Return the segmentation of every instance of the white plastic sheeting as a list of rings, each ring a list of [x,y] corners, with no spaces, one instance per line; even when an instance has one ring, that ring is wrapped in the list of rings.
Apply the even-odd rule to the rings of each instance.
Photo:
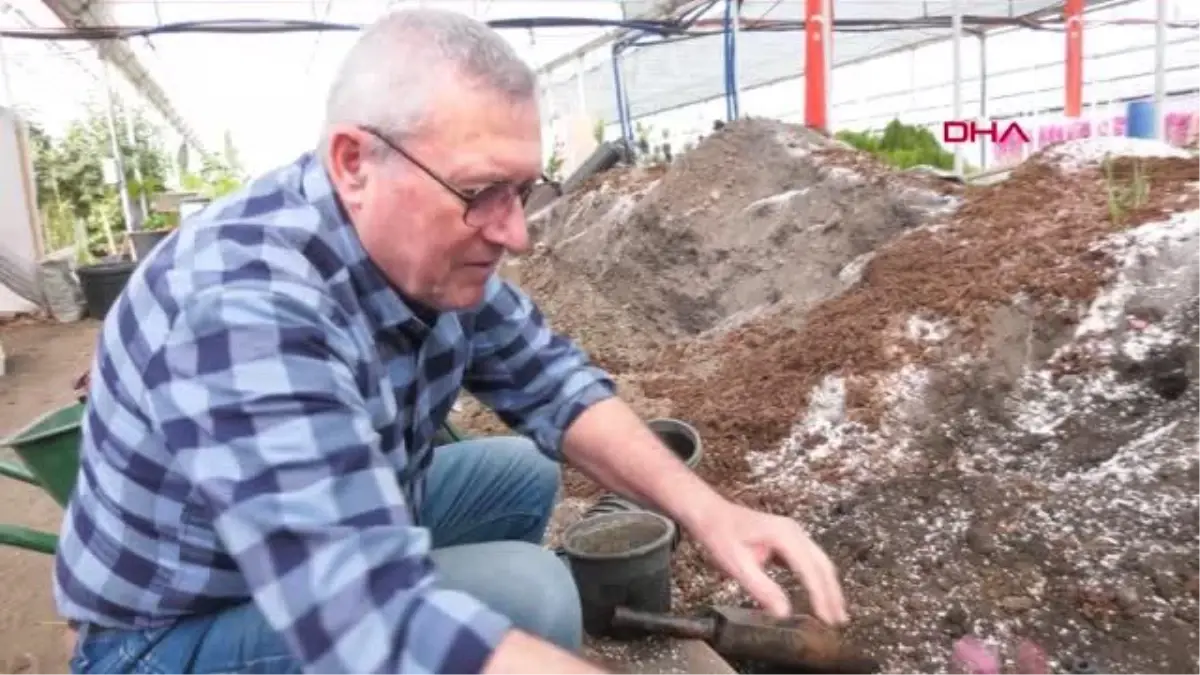
[[[25,149],[23,131],[17,117],[10,109],[0,107],[0,243],[0,314],[36,310],[40,297],[37,280],[37,260],[40,255],[40,235],[35,215],[36,201],[32,178],[32,167]]]
[[[630,98],[631,116],[638,118],[724,94],[723,36],[713,35],[665,45],[648,36],[643,45],[622,54],[622,72]],[[801,76],[805,68],[803,31],[757,32],[742,29],[738,36],[739,83],[744,90]],[[837,68],[923,44],[949,39],[951,30],[919,28],[858,33],[836,32],[833,39],[833,68]],[[929,0],[918,2],[872,2],[861,0],[834,0],[834,20],[896,20],[951,16],[950,0]],[[583,88],[587,114],[595,119],[616,120],[612,63],[599,62],[586,71]],[[1051,0],[971,0],[965,12],[976,17],[1014,17],[1054,9],[1062,4]],[[745,2],[741,17],[746,26],[756,19],[803,21],[804,2],[793,0],[780,2]],[[573,70],[563,70],[550,92],[558,100],[575,106],[579,88]],[[702,18],[713,19],[721,17],[725,6],[722,0]],[[1091,0],[1088,5],[1100,4],[1099,0]],[[837,88],[836,74],[832,86]]]

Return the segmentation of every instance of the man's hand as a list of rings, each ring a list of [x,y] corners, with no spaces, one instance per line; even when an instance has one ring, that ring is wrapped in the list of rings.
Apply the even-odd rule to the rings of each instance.
[[[765,566],[771,559],[779,559],[798,575],[809,592],[816,617],[832,625],[844,623],[847,617],[843,595],[833,566],[826,555],[794,520],[758,512],[735,504],[722,497],[676,457],[646,425],[620,399],[612,398],[588,407],[566,432],[564,447],[565,457],[604,487],[653,506],[675,520],[706,548],[716,565],[741,584],[770,613],[783,617],[792,611],[784,590],[767,576]]]
[[[781,587],[767,575],[766,566],[773,559],[781,561],[800,579],[808,591],[814,612],[819,619],[831,625],[844,624],[848,619],[842,590],[833,564],[822,550],[795,520],[752,510],[725,500],[713,505],[701,521],[689,527],[690,535],[703,545],[716,565],[735,580],[772,615],[782,618],[792,614],[791,602]]]

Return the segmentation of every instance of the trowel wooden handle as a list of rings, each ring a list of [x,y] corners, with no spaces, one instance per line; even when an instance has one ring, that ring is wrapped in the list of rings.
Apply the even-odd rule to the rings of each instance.
[[[716,629],[716,619],[705,618],[681,617],[658,613],[641,611],[623,607],[616,607],[611,622],[612,628],[623,629],[633,629],[648,633],[683,639],[695,639],[708,641],[714,638]]]

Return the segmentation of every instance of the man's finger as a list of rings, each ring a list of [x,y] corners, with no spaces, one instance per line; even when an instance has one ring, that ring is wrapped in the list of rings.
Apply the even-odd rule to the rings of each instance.
[[[823,580],[829,602],[830,620],[837,623],[845,623],[848,618],[843,590],[838,575],[837,569],[826,553],[809,537],[805,534],[805,543],[811,552],[807,557],[817,568],[818,573]]]
[[[791,615],[791,604],[786,594],[780,586],[768,576],[762,565],[758,564],[750,550],[738,545],[733,552],[733,575],[748,593],[770,614],[778,618],[785,618]]]
[[[794,528],[783,528],[789,530],[780,535],[776,545],[777,552],[793,573],[800,577],[809,593],[813,607],[820,619],[828,623],[837,624],[844,623],[847,619],[843,594],[834,566],[824,553],[798,524],[793,523]]]

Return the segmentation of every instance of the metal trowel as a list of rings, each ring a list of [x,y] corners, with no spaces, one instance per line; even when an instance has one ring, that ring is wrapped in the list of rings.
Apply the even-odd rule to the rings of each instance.
[[[784,669],[834,673],[877,673],[881,666],[874,660],[848,653],[836,631],[814,617],[801,615],[779,620],[754,609],[713,606],[698,616],[685,617],[635,610],[624,607],[616,607],[612,619],[613,628],[684,639],[699,639],[707,642],[723,657],[759,661]]]

